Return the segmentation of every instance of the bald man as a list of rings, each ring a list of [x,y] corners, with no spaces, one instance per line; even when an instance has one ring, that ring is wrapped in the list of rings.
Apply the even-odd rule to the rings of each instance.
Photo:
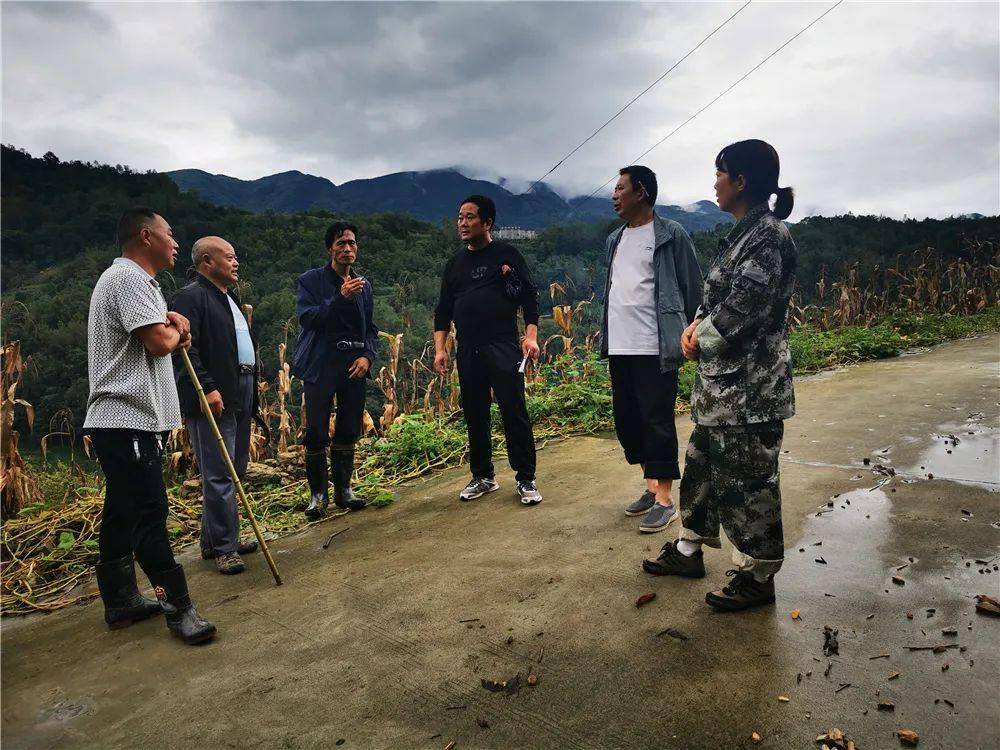
[[[171,308],[190,320],[192,344],[188,353],[237,472],[242,478],[249,460],[250,423],[258,411],[257,382],[258,366],[257,347],[234,287],[238,280],[239,263],[233,246],[221,237],[208,236],[194,243],[191,260],[198,275],[175,295]],[[197,394],[182,363],[177,361],[174,368],[180,405],[202,479],[203,503],[201,535],[201,550],[203,559],[215,559],[219,572],[230,575],[244,572],[245,565],[240,555],[256,551],[256,540],[239,541],[239,514],[235,488],[207,418],[202,414]]]

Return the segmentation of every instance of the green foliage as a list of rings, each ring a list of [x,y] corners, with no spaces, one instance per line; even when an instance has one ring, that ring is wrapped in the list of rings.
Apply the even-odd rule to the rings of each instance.
[[[33,404],[37,415],[33,438],[19,421],[23,448],[54,428],[81,426],[88,398],[86,320],[92,286],[117,253],[113,237],[118,214],[131,205],[146,204],[161,212],[171,224],[181,248],[176,269],[160,276],[168,296],[184,283],[190,267],[189,249],[196,238],[209,234],[223,235],[235,245],[241,261],[241,295],[255,309],[253,324],[260,340],[265,377],[272,381],[277,371],[277,345],[288,338],[290,358],[295,339],[295,290],[297,275],[326,261],[322,234],[335,215],[322,210],[298,214],[254,213],[207,204],[191,193],[181,193],[168,175],[132,172],[127,167],[60,161],[51,153],[40,159],[5,145],[2,150],[3,335],[6,340],[20,339],[31,366],[18,395]],[[361,226],[358,269],[374,282],[376,321],[382,330],[404,334],[401,364],[420,356],[430,336],[441,268],[459,246],[448,222],[434,224],[395,213],[348,216]],[[899,222],[887,218],[849,216],[833,218],[814,217],[790,226],[800,252],[798,278],[805,302],[811,297],[822,266],[835,270],[844,262],[888,265],[896,253],[931,244],[947,255],[962,254],[961,236],[1000,236],[1000,217]],[[560,281],[567,289],[563,304],[595,297],[574,331],[578,341],[599,328],[606,267],[603,242],[617,222],[599,222],[549,227],[534,240],[520,244],[540,292],[542,312],[548,308],[548,284]],[[586,384],[575,383],[562,398],[586,406],[585,424],[601,423],[603,404]],[[705,269],[710,262],[724,227],[693,237]],[[843,352],[855,357],[874,356],[893,343],[888,339],[878,344],[861,340]],[[821,353],[797,350],[797,360],[820,366]],[[693,375],[690,369],[681,372],[680,396],[689,394]],[[542,317],[540,340],[558,331],[551,319]],[[531,408],[551,415],[554,395]],[[369,389],[369,409],[375,412],[381,399],[375,388]],[[372,370],[387,364],[384,350]]]
[[[1000,308],[991,308],[977,315],[967,316],[903,312],[896,313],[866,327],[853,326],[823,332],[801,327],[790,335],[790,346],[795,374],[807,374],[831,367],[876,359],[894,357],[909,349],[928,346],[1000,328]]]

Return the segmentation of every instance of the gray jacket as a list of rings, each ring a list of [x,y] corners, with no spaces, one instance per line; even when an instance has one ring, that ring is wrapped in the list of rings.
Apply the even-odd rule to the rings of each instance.
[[[654,213],[653,223],[655,248],[653,261],[660,365],[661,372],[676,370],[685,362],[679,341],[683,331],[694,318],[703,298],[703,279],[691,239],[681,225],[671,220],[662,218]],[[605,288],[602,330],[601,357],[608,357],[608,302],[614,258],[625,224],[609,235],[606,241],[607,277]]]

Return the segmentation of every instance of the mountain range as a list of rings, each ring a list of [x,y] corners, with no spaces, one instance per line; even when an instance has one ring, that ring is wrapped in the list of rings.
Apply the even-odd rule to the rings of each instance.
[[[210,203],[258,212],[294,213],[318,209],[341,213],[368,213],[397,212],[433,222],[454,218],[459,201],[471,194],[487,195],[496,202],[498,214],[497,225],[536,229],[575,221],[614,220],[611,201],[605,198],[587,197],[564,198],[542,182],[529,193],[515,194],[501,184],[468,177],[455,168],[423,171],[399,172],[369,179],[355,180],[336,185],[328,179],[292,170],[252,180],[244,180],[196,169],[185,169],[167,172],[181,190],[193,192]],[[732,219],[710,201],[700,201],[690,206],[658,205],[656,210],[661,216],[677,221],[690,233],[709,230]]]

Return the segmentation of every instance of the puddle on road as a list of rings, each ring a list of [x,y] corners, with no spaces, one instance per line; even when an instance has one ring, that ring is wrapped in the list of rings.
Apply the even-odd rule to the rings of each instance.
[[[935,479],[942,479],[980,487],[994,491],[1000,491],[1000,429],[979,424],[971,423],[962,425],[942,426],[938,432],[930,436],[931,444],[922,450],[916,462],[907,466],[896,466],[901,473],[924,476],[932,475]]]

